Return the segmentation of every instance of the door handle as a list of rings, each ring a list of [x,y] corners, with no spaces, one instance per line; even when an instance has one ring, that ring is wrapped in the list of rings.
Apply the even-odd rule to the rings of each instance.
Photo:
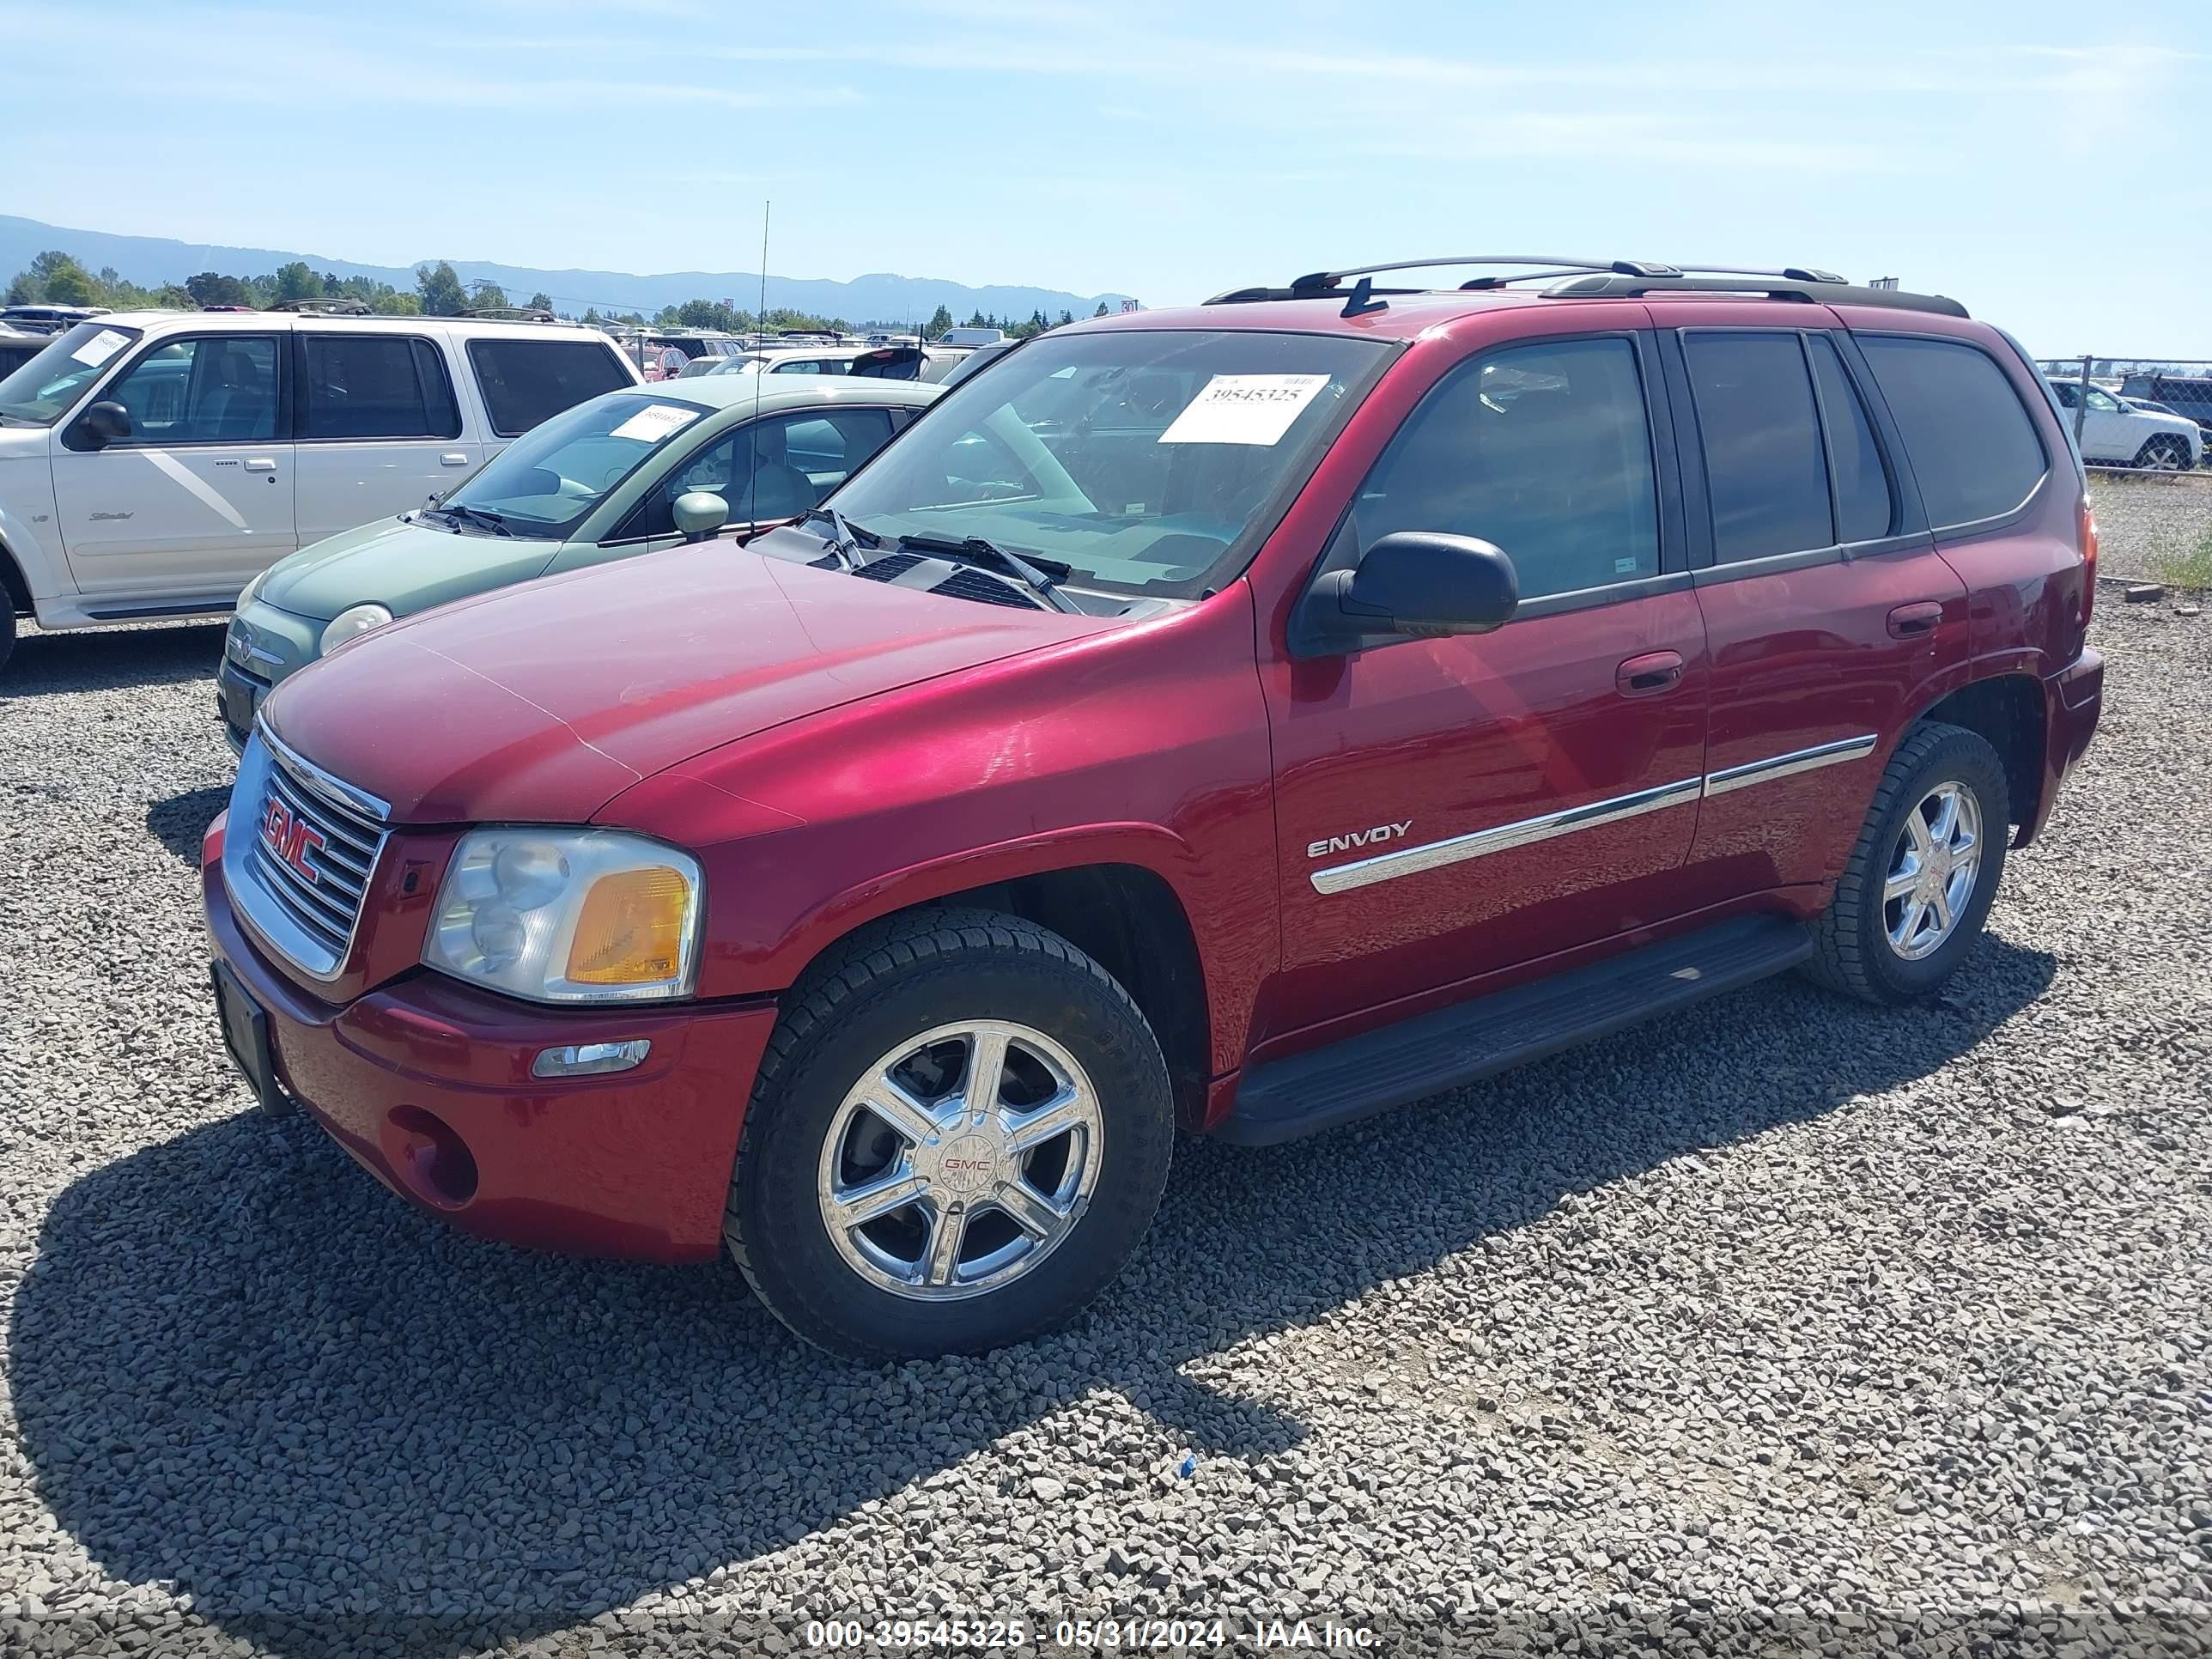
[[[1682,680],[1685,665],[1680,653],[1670,649],[1634,656],[1620,663],[1616,672],[1616,690],[1625,697],[1641,697],[1662,694],[1677,687]]]
[[[1941,619],[1942,607],[1938,601],[1923,601],[1896,606],[1888,612],[1887,621],[1887,631],[1892,637],[1901,640],[1925,637],[1934,633]]]
[[[242,465],[245,471],[252,472],[274,472],[276,463],[273,458],[261,457],[248,457],[244,459]]]
[[[453,467],[467,465],[469,459],[465,453],[461,452],[446,452],[440,454],[439,460],[441,465]]]

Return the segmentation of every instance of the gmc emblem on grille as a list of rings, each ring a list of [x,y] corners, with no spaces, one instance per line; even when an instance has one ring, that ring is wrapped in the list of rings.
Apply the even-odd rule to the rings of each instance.
[[[269,853],[309,884],[319,884],[319,872],[310,861],[308,854],[325,846],[324,835],[291,811],[282,800],[271,795],[266,803],[259,836]]]

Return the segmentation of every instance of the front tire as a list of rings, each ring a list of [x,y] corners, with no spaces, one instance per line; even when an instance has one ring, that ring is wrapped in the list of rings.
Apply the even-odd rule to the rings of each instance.
[[[1961,727],[1931,722],[1911,728],[1888,763],[1829,908],[1814,926],[1815,953],[1805,969],[1817,981],[1871,1002],[1897,1006],[1933,994],[1955,970],[1981,933],[2002,873],[2009,817],[2008,789],[2001,758],[1984,738]]]
[[[2142,447],[2136,459],[2136,465],[2140,469],[2165,471],[2189,471],[2193,465],[2188,446],[2183,439],[2170,434],[2151,439]]]
[[[800,1337],[833,1352],[872,1362],[980,1352],[1042,1334],[1070,1321],[1120,1272],[1149,1226],[1165,1183],[1175,1132],[1164,1057],[1143,1014],[1113,976],[1065,939],[1015,916],[984,910],[915,911],[865,930],[811,969],[787,1000],[756,1082],[736,1162],[724,1228],[726,1246],[763,1304]]]

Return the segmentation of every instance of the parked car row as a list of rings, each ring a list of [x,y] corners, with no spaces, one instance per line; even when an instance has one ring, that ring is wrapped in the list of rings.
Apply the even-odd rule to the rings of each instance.
[[[279,556],[339,532],[423,504],[544,419],[610,389],[639,385],[637,372],[603,334],[580,327],[459,319],[388,319],[276,313],[116,313],[76,322],[0,381],[0,574],[15,604],[0,606],[0,659],[20,610],[49,629],[143,618],[228,614],[244,586]]]
[[[246,596],[222,687],[241,762],[228,808],[206,835],[202,878],[224,1041],[265,1110],[306,1110],[396,1194],[475,1234],[527,1245],[672,1261],[730,1254],[769,1309],[810,1341],[869,1359],[994,1347],[1073,1317],[1135,1250],[1160,1197],[1176,1129],[1258,1145],[1326,1129],[1790,968],[1876,1004],[1930,995],[1973,949],[2012,847],[2035,838],[2098,722],[2094,523],[2066,407],[2013,340],[1948,301],[1791,270],[1710,272],[1624,261],[1497,260],[1476,287],[1425,287],[1421,265],[1370,267],[1058,330],[999,356],[948,390],[883,380],[731,376],[608,392],[548,421],[434,501],[292,557]]]

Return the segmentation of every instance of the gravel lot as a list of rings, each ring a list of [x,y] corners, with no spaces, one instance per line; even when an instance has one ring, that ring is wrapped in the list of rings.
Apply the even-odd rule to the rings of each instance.
[[[860,1371],[797,1347],[724,1270],[649,1270],[547,1259],[472,1243],[406,1211],[304,1121],[258,1119],[222,1060],[205,981],[192,854],[230,775],[209,695],[219,630],[202,626],[27,639],[0,687],[0,1275],[9,1304],[0,1431],[0,1650],[11,1653],[755,1653],[802,1647],[807,1618],[1057,1617],[1112,1613],[1364,1623],[1395,1651],[1801,1654],[2212,1654],[2212,1129],[2206,1115],[2212,1046],[2212,624],[2106,592],[2096,636],[2112,662],[2103,732],[2045,843],[2015,859],[1983,948],[1941,1005],[1886,1016],[1785,981],[1352,1130],[1267,1152],[1186,1143],[1152,1245],[1093,1316],[1063,1337],[988,1359]],[[2212,520],[2212,491],[2148,484],[2101,489],[2108,573],[2131,574],[2153,539]]]

